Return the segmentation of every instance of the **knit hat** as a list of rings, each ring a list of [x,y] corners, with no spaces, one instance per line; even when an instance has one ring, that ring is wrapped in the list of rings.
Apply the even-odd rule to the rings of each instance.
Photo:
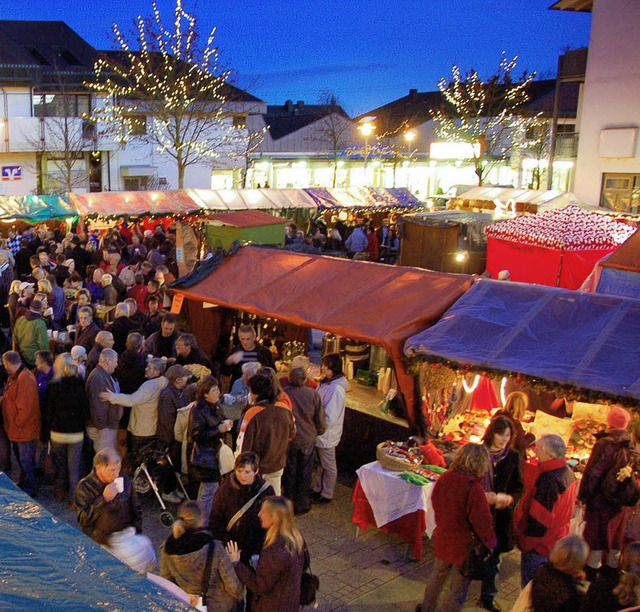
[[[86,350],[83,346],[77,345],[72,347],[70,352],[73,359],[77,361],[80,359],[86,358]]]
[[[631,416],[629,412],[620,406],[612,406],[608,415],[607,416],[607,423],[608,429],[613,429],[626,430],[631,420]]]

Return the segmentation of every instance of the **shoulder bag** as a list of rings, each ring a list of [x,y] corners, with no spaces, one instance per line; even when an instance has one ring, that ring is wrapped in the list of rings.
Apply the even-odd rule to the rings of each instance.
[[[299,602],[301,606],[313,605],[316,601],[320,585],[320,581],[318,576],[312,574],[310,563],[310,554],[305,540],[304,545],[305,566],[301,578],[300,600]]]
[[[215,546],[215,542],[213,539],[208,546],[206,564],[203,573],[200,591],[201,595],[193,606],[200,611],[206,612],[207,608],[206,606],[207,596],[209,589],[209,583],[211,574],[213,557]]]
[[[492,552],[481,540],[477,535],[471,524],[467,519],[472,535],[472,541],[466,558],[460,570],[462,575],[471,580],[483,580],[485,562]],[[473,481],[471,481],[467,498],[467,507],[469,503],[471,489],[473,485]]]
[[[240,508],[233,516],[229,521],[227,525],[227,533],[229,533],[233,527],[239,520],[244,514],[253,504],[262,493],[270,486],[266,480],[257,493]]]

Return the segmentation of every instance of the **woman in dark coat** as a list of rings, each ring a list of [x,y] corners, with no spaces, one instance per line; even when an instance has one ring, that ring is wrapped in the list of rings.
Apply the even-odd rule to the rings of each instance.
[[[488,610],[501,610],[494,600],[497,593],[496,579],[499,572],[500,555],[514,549],[514,509],[523,492],[522,461],[520,453],[512,448],[516,438],[512,420],[504,416],[498,416],[491,421],[483,438],[483,443],[490,455],[490,469],[484,477],[482,484],[492,511],[493,520],[498,544],[485,564],[485,571],[481,591],[481,605]]]
[[[299,612],[300,593],[302,574],[308,563],[308,554],[304,540],[295,523],[292,501],[280,496],[267,498],[262,505],[259,515],[263,529],[267,531],[264,545],[256,569],[240,561],[240,552],[236,543],[232,541],[228,543],[227,550],[236,570],[239,579],[254,595],[249,609],[253,612]]]
[[[47,387],[42,403],[42,438],[44,442],[50,441],[51,454],[56,468],[55,497],[60,500],[65,497],[65,488],[68,486],[70,500],[74,498],[76,488],[80,479],[84,475],[82,453],[85,427],[89,417],[90,409],[84,381],[78,377],[76,365],[70,353],[63,353],[56,358],[53,367],[53,376]]]
[[[248,564],[252,556],[260,553],[264,543],[265,533],[258,516],[262,503],[266,498],[274,495],[273,487],[269,484],[265,487],[265,479],[258,473],[259,463],[257,454],[250,451],[241,453],[236,459],[234,470],[224,477],[215,496],[209,522],[209,528],[215,539],[225,542],[232,540],[236,542],[242,552],[241,560]],[[229,522],[243,506],[255,497],[254,501],[228,530]]]
[[[208,612],[227,612],[233,609],[235,602],[243,597],[243,587],[239,581],[222,543],[214,539],[204,527],[202,510],[197,502],[189,501],[183,503],[178,510],[177,519],[173,525],[172,534],[162,546],[160,550],[160,575],[176,584],[190,595],[191,604],[195,605],[202,592],[202,580],[206,565],[209,548],[213,547],[211,568],[209,575],[207,597],[205,602]]]
[[[448,471],[444,473],[436,483],[432,496],[432,504],[434,509],[436,524],[434,535],[435,563],[426,585],[423,602],[420,608],[422,612],[433,612],[437,609],[451,611],[462,610],[470,583],[470,579],[462,575],[461,570],[470,550],[474,532],[489,550],[496,546],[496,539],[488,503],[480,481],[489,468],[489,455],[485,446],[471,443],[461,448],[457,453]],[[451,579],[445,602],[440,596],[449,576]]]
[[[219,405],[220,391],[217,379],[212,376],[206,376],[199,381],[196,393],[196,404],[191,411],[188,429],[188,471],[191,481],[198,484],[198,490],[197,499],[202,505],[204,516],[209,517],[215,493],[218,487],[221,475],[220,473],[218,455],[224,434],[231,430],[233,421],[227,419]]]

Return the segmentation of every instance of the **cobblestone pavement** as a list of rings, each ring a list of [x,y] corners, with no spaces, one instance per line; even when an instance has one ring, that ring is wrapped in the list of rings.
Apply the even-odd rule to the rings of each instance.
[[[313,573],[320,575],[321,585],[318,612],[341,611],[363,612],[379,610],[413,612],[417,603],[422,599],[425,581],[433,562],[433,550],[428,538],[424,540],[424,557],[420,562],[405,557],[406,547],[398,538],[372,529],[355,538],[355,527],[351,522],[352,505],[351,496],[354,479],[353,474],[341,474],[334,501],[329,504],[314,507],[311,512],[297,519],[298,524],[310,547]],[[509,610],[519,592],[519,555],[515,552],[505,556],[502,564],[498,600],[504,610]],[[154,496],[143,497],[144,511],[144,531],[152,540],[157,550],[169,534],[169,530],[161,525],[159,518],[161,509]],[[52,486],[42,487],[38,500],[55,515],[77,528],[75,515],[68,507],[68,502],[55,501]],[[478,610],[479,582],[474,582],[471,587],[465,610]]]

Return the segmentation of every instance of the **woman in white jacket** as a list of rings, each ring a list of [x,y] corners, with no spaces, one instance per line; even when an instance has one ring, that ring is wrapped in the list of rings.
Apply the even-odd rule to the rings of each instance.
[[[323,378],[318,389],[326,415],[326,428],[325,433],[315,439],[317,461],[314,492],[311,497],[315,503],[328,503],[332,500],[337,477],[337,470],[335,449],[340,441],[342,435],[346,401],[346,391],[348,387],[348,382],[342,371],[342,359],[338,353],[324,355],[321,361],[321,372]]]

